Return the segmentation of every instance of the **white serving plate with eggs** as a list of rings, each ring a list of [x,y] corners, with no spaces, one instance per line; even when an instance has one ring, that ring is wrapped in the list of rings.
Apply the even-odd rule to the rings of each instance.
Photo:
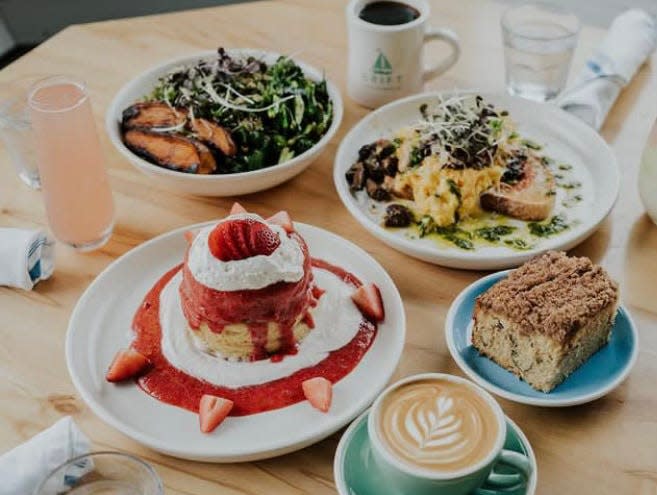
[[[180,192],[194,195],[219,197],[249,194],[271,188],[288,180],[302,172],[322,153],[340,125],[343,113],[343,105],[339,90],[331,81],[327,80],[327,89],[333,104],[333,115],[331,125],[324,136],[312,147],[300,155],[282,163],[258,170],[231,174],[201,175],[182,172],[158,166],[140,157],[130,150],[123,142],[120,130],[123,110],[150,94],[160,78],[173,70],[182,66],[195,64],[201,60],[217,58],[217,51],[203,51],[170,60],[144,71],[128,82],[120,89],[108,107],[105,118],[105,127],[112,144],[136,169],[152,178],[156,183],[166,188]],[[279,53],[252,49],[234,49],[225,49],[228,54],[235,56],[253,56],[271,65],[280,57]],[[323,71],[295,59],[296,63],[310,80],[317,81],[324,79]]]
[[[406,254],[431,263],[454,268],[478,270],[492,270],[518,266],[540,253],[552,249],[567,250],[582,242],[594,232],[613,207],[619,191],[620,173],[613,151],[595,131],[577,118],[551,104],[542,104],[503,94],[473,93],[482,95],[484,100],[499,109],[508,111],[521,137],[530,139],[543,146],[543,153],[559,162],[571,165],[570,177],[574,181],[580,182],[582,201],[568,208],[568,220],[574,224],[569,229],[550,237],[539,239],[531,249],[517,250],[507,246],[489,245],[477,246],[472,250],[465,250],[454,246],[444,245],[431,238],[411,238],[407,229],[387,229],[382,226],[381,214],[385,207],[372,210],[375,203],[362,192],[354,194],[350,190],[344,175],[357,159],[359,147],[381,138],[390,138],[402,128],[417,122],[420,116],[419,107],[424,103],[430,104],[440,97],[446,98],[457,93],[447,93],[425,93],[394,101],[369,114],[348,132],[338,150],[334,165],[334,182],[340,198],[353,217],[372,234],[388,245]],[[559,213],[566,193],[558,187],[553,215]],[[509,225],[525,223],[517,220],[508,220]],[[465,95],[471,92],[458,92]]]
[[[197,414],[159,401],[148,395],[132,382],[118,385],[105,382],[105,372],[116,351],[129,345],[133,338],[131,327],[133,317],[147,292],[164,273],[181,263],[187,244],[183,236],[184,231],[210,225],[205,223],[174,230],[149,241],[130,251],[107,267],[88,288],[79,300],[70,319],[66,340],[66,359],[72,381],[83,399],[102,420],[133,439],[159,452],[186,459],[214,462],[230,462],[249,461],[281,455],[320,441],[346,425],[366,409],[388,382],[401,356],[405,335],[405,314],[400,296],[392,280],[382,267],[362,249],[338,236],[319,228],[295,222],[296,230],[305,238],[312,256],[337,265],[353,273],[363,281],[376,283],[380,288],[386,312],[385,321],[381,323],[371,347],[354,369],[334,386],[332,408],[325,414],[313,409],[307,401],[276,410],[242,417],[229,417],[211,434],[200,433]]]

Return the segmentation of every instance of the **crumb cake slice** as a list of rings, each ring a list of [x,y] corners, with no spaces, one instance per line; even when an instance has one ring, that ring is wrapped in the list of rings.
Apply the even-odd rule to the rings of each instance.
[[[472,342],[476,349],[538,390],[549,392],[609,341],[618,305],[618,286],[603,269],[584,257],[568,257],[565,253],[552,251],[536,257],[514,271],[477,298],[473,318]]]

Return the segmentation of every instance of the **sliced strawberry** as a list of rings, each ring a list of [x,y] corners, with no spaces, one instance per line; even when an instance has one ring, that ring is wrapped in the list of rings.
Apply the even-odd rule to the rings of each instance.
[[[251,228],[250,243],[250,250],[251,254],[269,255],[277,249],[281,242],[279,236],[265,224],[261,223],[257,223]]]
[[[330,408],[332,400],[332,383],[324,377],[317,377],[306,380],[302,383],[302,388],[304,395],[313,407],[323,412],[327,412]]]
[[[188,230],[183,233],[184,237],[190,246],[192,244],[198,233],[197,231]]]
[[[267,219],[266,221],[273,224],[283,227],[286,232],[290,233],[294,232],[294,226],[291,218],[287,211],[282,210]]]
[[[240,203],[236,202],[232,205],[229,215],[233,215],[243,213],[247,213],[247,211]]]
[[[110,382],[120,382],[136,376],[140,374],[149,366],[150,362],[145,356],[131,348],[118,351],[110,366],[106,374],[106,380]]]
[[[222,242],[224,246],[224,250],[229,253],[227,257],[228,260],[235,260],[244,259],[246,257],[246,249],[241,243],[238,235],[241,228],[242,221],[228,221],[223,231]]]
[[[227,417],[234,405],[233,401],[213,395],[206,394],[202,396],[199,405],[199,419],[201,432],[205,433],[209,433],[215,430],[224,420]]]
[[[227,220],[218,224],[210,234],[208,241],[209,249],[215,257],[223,261],[239,260],[258,255],[271,255],[280,244],[280,237],[264,223],[250,218],[246,219],[239,219]]]
[[[258,247],[259,242],[258,238],[261,234],[260,229],[256,228],[250,228],[247,233],[248,237],[247,246],[248,244],[247,252],[258,252],[257,245]],[[266,228],[271,231],[268,227]]]
[[[233,253],[229,246],[224,241],[224,229],[223,225],[227,222],[222,222],[213,229],[208,237],[208,247],[211,253],[218,259],[225,261],[232,259]]]
[[[236,221],[237,222],[232,222],[228,231],[230,239],[225,238],[226,241],[232,240],[234,247],[235,255],[235,259],[244,259],[250,257],[252,249],[250,248],[249,241],[250,235],[253,230],[255,230],[255,226],[252,227],[252,222],[248,222]]]
[[[241,259],[239,249],[235,242],[235,228],[234,224],[236,221],[227,220],[218,224],[211,232],[208,238],[208,246],[211,253],[217,258],[223,261],[227,261]]]
[[[352,294],[351,298],[365,317],[376,322],[380,322],[384,320],[385,316],[383,304],[379,288],[374,284],[366,284],[361,286]]]

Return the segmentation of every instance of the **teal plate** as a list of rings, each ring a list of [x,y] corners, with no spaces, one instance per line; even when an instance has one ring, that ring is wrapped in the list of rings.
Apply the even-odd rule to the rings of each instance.
[[[472,315],[477,297],[499,281],[506,277],[510,271],[502,271],[483,277],[464,289],[455,299],[448,312],[445,325],[446,339],[450,353],[458,365],[468,377],[490,392],[515,402],[544,407],[564,407],[586,403],[601,397],[616,388],[628,375],[636,361],[638,354],[638,333],[627,308],[619,307],[609,343],[604,346],[548,394],[535,390],[513,374],[479,353],[471,344]]]
[[[334,461],[334,476],[337,490],[340,495],[406,495],[385,484],[373,459],[367,429],[368,410],[356,419],[348,428],[343,435],[338,445]],[[503,448],[524,454],[529,458],[532,466],[532,473],[525,488],[513,491],[505,492],[505,495],[534,495],[537,482],[537,467],[534,453],[525,435],[515,423],[507,417],[507,437]],[[503,472],[501,467],[497,472]]]

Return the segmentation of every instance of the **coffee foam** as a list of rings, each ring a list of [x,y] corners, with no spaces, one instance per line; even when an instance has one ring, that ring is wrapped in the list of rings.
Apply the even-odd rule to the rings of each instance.
[[[495,446],[499,431],[496,413],[485,399],[469,386],[442,379],[435,378],[406,383],[388,393],[381,405],[377,428],[382,441],[392,454],[408,465],[441,473],[455,472],[473,466],[488,456]]]

